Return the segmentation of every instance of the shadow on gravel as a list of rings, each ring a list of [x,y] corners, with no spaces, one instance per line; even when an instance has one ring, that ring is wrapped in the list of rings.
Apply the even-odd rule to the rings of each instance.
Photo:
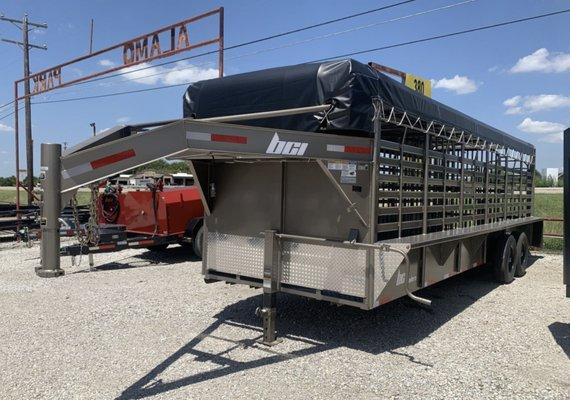
[[[486,295],[498,286],[493,280],[490,268],[479,268],[459,275],[420,291],[422,295],[433,300],[433,312],[419,307],[407,298],[402,298],[370,311],[338,306],[297,296],[281,294],[278,299],[278,334],[287,341],[302,342],[303,349],[286,352],[280,351],[280,346],[266,347],[258,343],[262,335],[260,321],[254,314],[254,310],[261,305],[261,295],[253,296],[228,306],[216,316],[215,322],[125,390],[118,399],[137,399],[155,395],[240,372],[322,352],[341,347],[345,347],[374,354],[389,353],[407,358],[411,362],[432,367],[430,360],[418,360],[399,349],[420,342],[472,304]],[[217,368],[169,381],[163,381],[160,375],[183,357],[193,355],[192,362],[207,362],[216,364]],[[230,325],[253,331],[254,338],[236,341],[214,332],[224,325]],[[206,337],[228,342],[228,349],[220,353],[208,352],[196,348]],[[267,355],[246,361],[237,361],[227,354],[236,349],[251,347]]]
[[[543,258],[545,257],[541,255],[537,255],[531,254],[528,258],[528,264],[527,268],[530,268],[534,263]]]
[[[163,251],[148,251],[132,256],[125,257],[116,261],[112,261],[104,264],[97,265],[97,258],[95,258],[95,268],[92,270],[87,269],[74,272],[75,273],[81,273],[103,271],[110,271],[126,269],[141,268],[163,264],[177,264],[177,263],[201,261],[201,259],[194,255],[190,249],[180,246],[173,247],[170,247]],[[123,262],[123,260],[131,260],[127,262]],[[88,256],[84,256],[85,260]],[[136,261],[132,261],[134,258]]]
[[[557,343],[562,349],[566,354],[569,359],[570,357],[570,323],[555,322],[548,327],[553,337]]]
[[[153,264],[170,263],[168,264],[176,263],[201,261],[201,259],[194,255],[191,249],[187,247],[179,246],[172,246],[162,251],[147,251],[132,257],[142,260],[148,261]]]

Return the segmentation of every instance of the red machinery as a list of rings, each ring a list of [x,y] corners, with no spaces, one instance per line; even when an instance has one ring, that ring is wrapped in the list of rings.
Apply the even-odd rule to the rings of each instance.
[[[62,248],[61,255],[73,255],[117,251],[129,248],[145,247],[149,249],[158,251],[166,249],[169,245],[177,243],[190,247],[199,258],[202,254],[202,224],[204,210],[197,186],[181,187],[164,187],[159,179],[158,184],[147,184],[147,188],[131,189],[124,190],[119,186],[107,186],[99,196],[98,206],[99,214],[98,218],[100,239],[96,245],[73,245]]]
[[[201,219],[204,211],[198,189],[194,186],[189,187],[161,188],[142,190],[125,190],[116,192],[104,193],[100,196],[101,211],[99,222],[103,224],[113,224],[124,225],[128,232],[136,234],[148,234],[161,236],[184,235],[188,227],[188,223],[197,218]]]

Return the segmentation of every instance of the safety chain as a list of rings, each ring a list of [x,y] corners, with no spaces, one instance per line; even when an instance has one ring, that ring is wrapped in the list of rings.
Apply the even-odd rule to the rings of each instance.
[[[82,246],[87,244],[87,240],[83,230],[81,227],[79,219],[78,210],[78,204],[76,196],[76,194],[74,194],[72,198],[72,210],[74,221],[74,227],[77,240]]]
[[[99,211],[98,202],[99,190],[98,186],[94,184],[95,185],[91,185],[91,198],[89,212],[89,218],[86,226],[87,228],[87,242],[91,245],[97,245],[100,239],[99,224]]]

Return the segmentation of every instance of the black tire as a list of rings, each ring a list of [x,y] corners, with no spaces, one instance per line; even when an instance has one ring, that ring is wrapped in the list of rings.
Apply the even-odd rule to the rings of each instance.
[[[517,240],[511,235],[504,235],[499,238],[494,256],[494,265],[493,265],[495,277],[499,283],[508,284],[513,281],[516,267],[516,250]]]
[[[201,259],[202,258],[203,242],[203,238],[204,228],[202,225],[196,232],[196,233],[193,238],[192,243],[193,251],[196,256]]]
[[[162,252],[166,250],[168,248],[169,244],[159,244],[161,245],[156,245],[147,247],[148,250],[155,252]]]
[[[523,231],[518,237],[516,247],[516,255],[517,259],[515,271],[515,277],[521,277],[525,275],[528,267],[529,258],[530,254],[529,249],[529,243],[527,235]]]

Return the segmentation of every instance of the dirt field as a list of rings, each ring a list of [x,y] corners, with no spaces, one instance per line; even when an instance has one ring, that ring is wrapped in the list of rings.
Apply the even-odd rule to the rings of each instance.
[[[424,290],[421,294],[434,300],[433,312],[419,308],[406,299],[401,299],[369,312],[286,295],[279,297],[279,332],[285,341],[272,349],[259,344],[260,322],[253,313],[260,302],[260,292],[240,285],[204,284],[198,262],[188,262],[183,248],[172,248],[163,256],[140,250],[96,256],[97,271],[88,272],[85,258],[81,267],[66,267],[66,276],[56,279],[39,279],[32,270],[38,263],[38,249],[4,246],[0,251],[0,305],[2,320],[0,327],[0,399],[52,398],[57,399],[128,399],[152,397],[183,399],[222,398],[336,399],[369,398],[514,398],[569,399],[570,393],[570,299],[564,298],[560,255],[536,254],[526,276],[507,286],[497,286],[485,269],[469,272]]]

